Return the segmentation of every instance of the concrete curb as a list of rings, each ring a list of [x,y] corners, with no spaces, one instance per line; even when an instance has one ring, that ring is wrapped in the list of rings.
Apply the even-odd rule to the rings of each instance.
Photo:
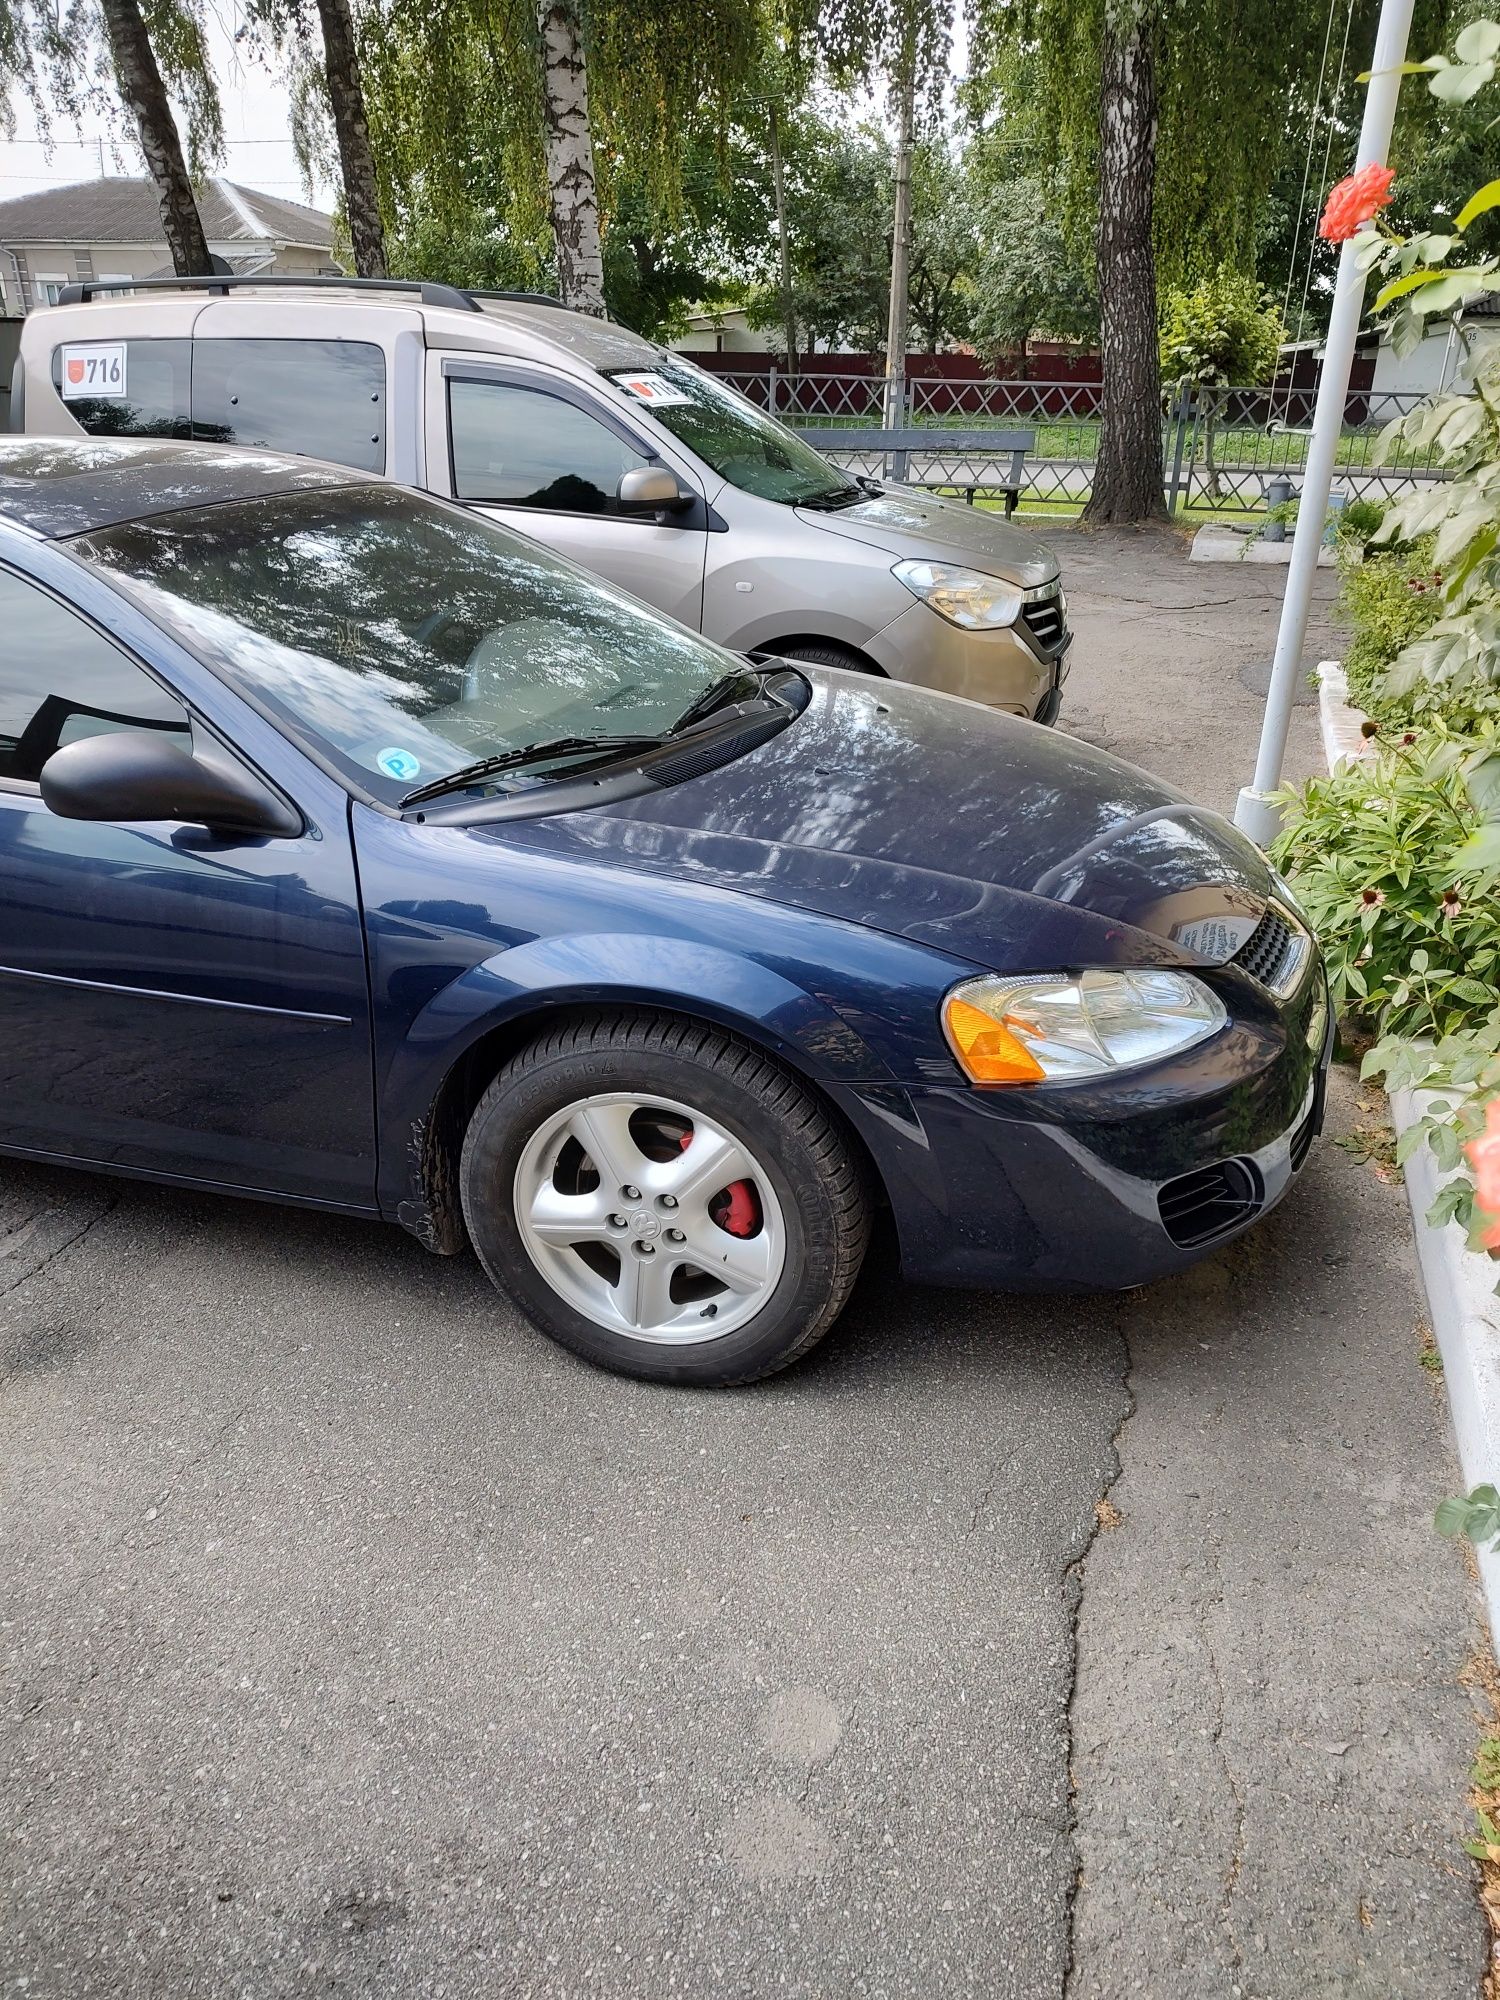
[[[1464,1231],[1454,1222],[1435,1227],[1426,1220],[1432,1202],[1451,1175],[1441,1171],[1431,1150],[1424,1143],[1405,1164],[1404,1175],[1432,1329],[1441,1357],[1455,1437],[1466,1490],[1483,1483],[1500,1484],[1500,1299],[1496,1295],[1500,1261],[1468,1248]],[[1330,772],[1343,760],[1368,757],[1373,745],[1360,734],[1365,717],[1347,702],[1347,680],[1338,662],[1318,664],[1320,723]],[[1399,1089],[1390,1095],[1393,1126],[1398,1136],[1432,1109],[1452,1103],[1457,1093]],[[1500,1552],[1475,1549],[1492,1638],[1500,1645]]]

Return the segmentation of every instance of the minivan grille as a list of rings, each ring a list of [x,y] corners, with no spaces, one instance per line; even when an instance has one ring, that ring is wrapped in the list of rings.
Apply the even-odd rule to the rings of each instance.
[[[1044,652],[1055,652],[1062,646],[1065,632],[1064,615],[1060,596],[1055,594],[1022,605],[1022,618],[1035,642]]]
[[[1293,983],[1306,951],[1306,935],[1273,906],[1268,905],[1260,921],[1243,947],[1234,956],[1232,962],[1259,984],[1278,994]]]
[[[1190,1172],[1165,1183],[1158,1192],[1158,1207],[1163,1228],[1174,1243],[1183,1248],[1201,1246],[1251,1221],[1259,1211],[1264,1197],[1258,1174],[1248,1160],[1230,1159]]]

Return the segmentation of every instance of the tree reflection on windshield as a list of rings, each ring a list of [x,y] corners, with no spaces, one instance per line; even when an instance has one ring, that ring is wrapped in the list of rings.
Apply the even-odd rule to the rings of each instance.
[[[395,802],[416,784],[542,737],[661,731],[734,663],[732,656],[497,524],[394,487],[350,485],[178,512],[112,528],[74,543],[77,553],[108,570],[205,662],[268,701],[287,722],[379,796]]]

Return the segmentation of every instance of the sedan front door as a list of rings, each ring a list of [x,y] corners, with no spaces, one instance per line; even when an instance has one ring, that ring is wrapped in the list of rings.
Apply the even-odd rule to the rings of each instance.
[[[0,565],[0,1029],[0,1148],[354,1207],[374,1204],[374,1130],[368,997],[361,921],[344,794],[314,773],[293,802],[306,817],[302,833],[289,839],[227,835],[184,823],[103,823],[56,816],[42,801],[38,779],[51,752],[83,735],[123,728],[215,740],[206,723],[162,678],[38,577]],[[35,558],[56,582],[73,566],[44,549]]]

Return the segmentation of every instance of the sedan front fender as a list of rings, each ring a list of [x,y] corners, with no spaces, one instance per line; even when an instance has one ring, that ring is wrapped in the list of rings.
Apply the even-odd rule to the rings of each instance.
[[[478,962],[438,992],[412,1021],[381,1086],[380,1205],[436,1250],[462,1247],[451,1164],[475,1088],[559,1012],[588,1007],[632,1007],[687,1014],[748,1038],[814,1082],[830,1086],[890,1083],[893,1067],[861,1033],[858,1024],[820,995],[747,956],[693,940],[627,932],[559,935],[531,940]]]

